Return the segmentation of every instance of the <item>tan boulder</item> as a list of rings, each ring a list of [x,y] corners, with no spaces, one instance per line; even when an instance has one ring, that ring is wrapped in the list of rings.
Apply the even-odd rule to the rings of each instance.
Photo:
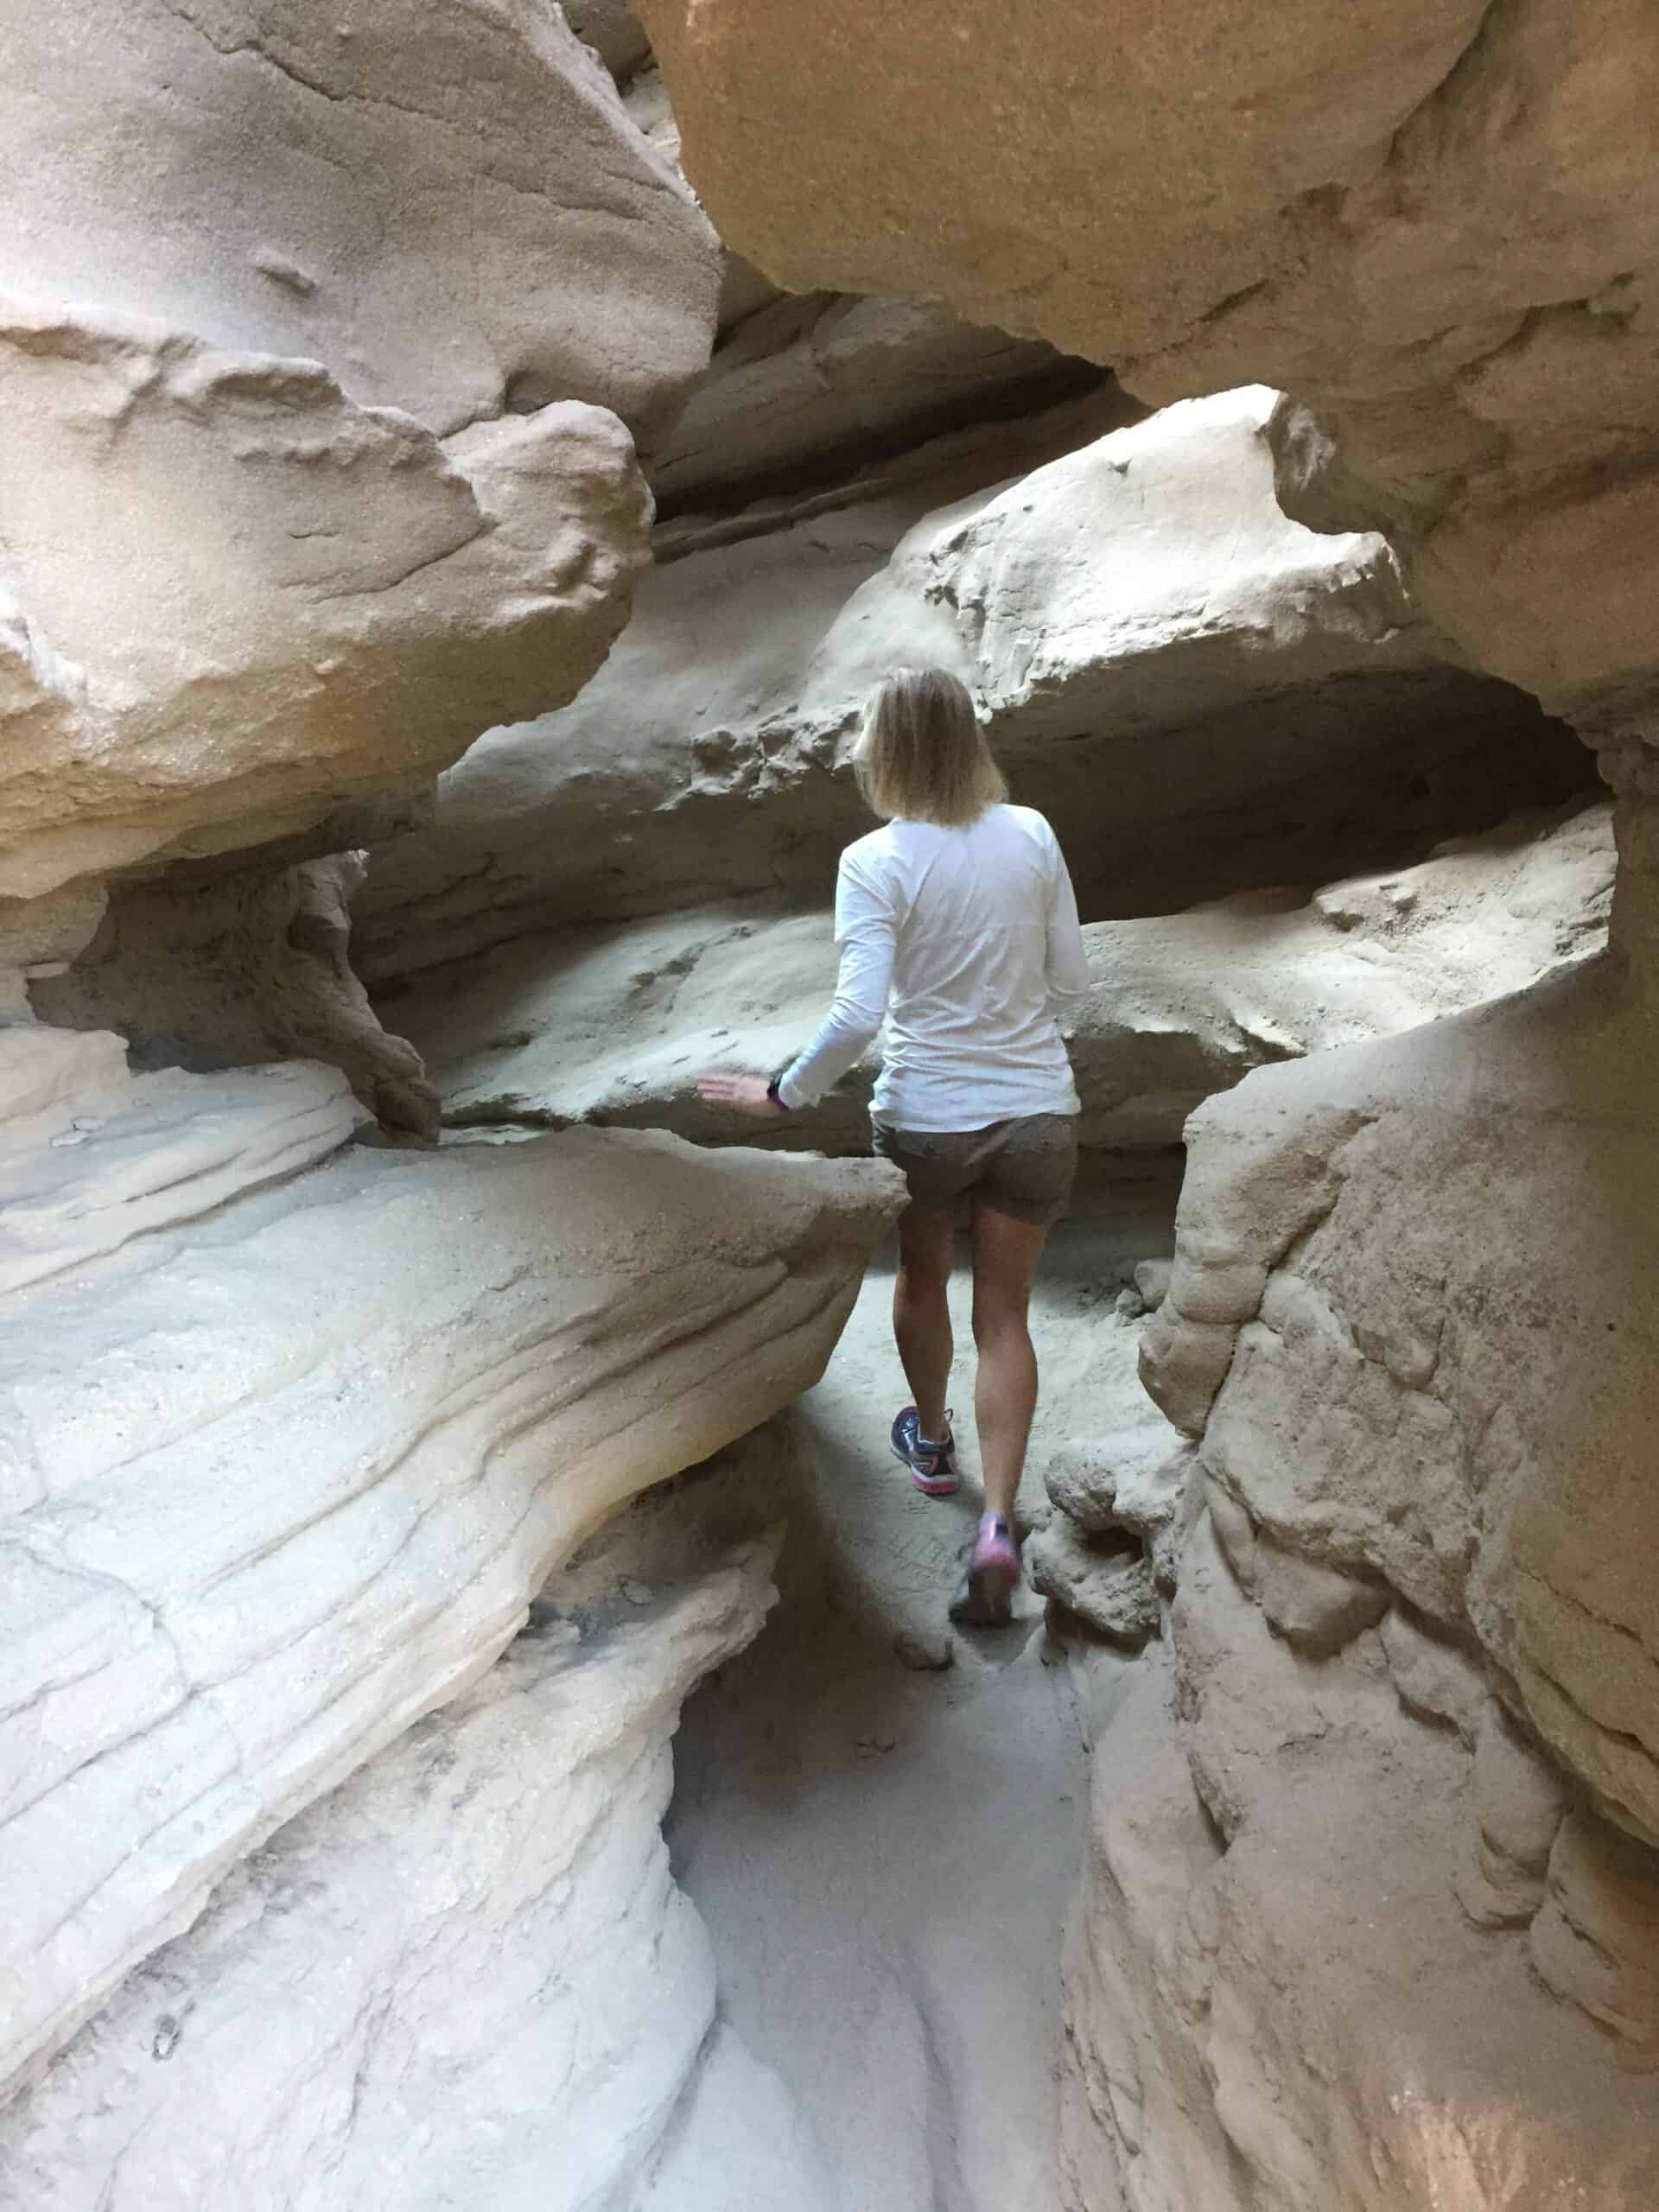
[[[1110,363],[1147,399],[1166,400],[1257,378],[1295,393],[1335,435],[1346,525],[1388,523],[1409,556],[1419,602],[1480,664],[1539,692],[1552,709],[1624,727],[1652,704],[1652,461],[1659,439],[1652,302],[1659,248],[1658,69],[1645,0],[1524,0],[1496,12],[1471,0],[1382,9],[1305,0],[1264,13],[1221,0],[1141,0],[1104,14],[1076,0],[1040,12],[948,5],[802,11],[789,0],[643,0],[639,10],[673,91],[687,170],[727,238],[784,284],[938,293],[962,314]]]
[[[682,181],[627,120],[607,73],[553,10],[524,0],[452,10],[425,0],[357,0],[324,22],[296,6],[73,0],[53,10],[13,8],[0,110],[13,156],[0,189],[0,706],[11,741],[0,785],[0,897],[35,897],[76,877],[290,837],[365,795],[418,788],[488,724],[563,702],[589,678],[626,620],[650,512],[633,444],[664,433],[709,358],[720,275],[717,243]]]
[[[1243,887],[1378,867],[1526,804],[1562,799],[1592,774],[1578,746],[1516,694],[1465,671],[1408,600],[1391,551],[1378,536],[1323,537],[1287,520],[1274,501],[1267,391],[1247,389],[1130,422],[1111,391],[1011,433],[935,450],[931,471],[842,488],[833,503],[757,510],[747,537],[690,531],[641,588],[635,621],[594,683],[563,713],[488,733],[442,782],[432,825],[379,851],[359,912],[361,959],[374,984],[540,925],[658,912],[761,889],[817,905],[829,894],[837,849],[869,824],[841,760],[870,686],[896,664],[940,663],[974,685],[1017,797],[1052,815],[1090,914],[1145,915]]]

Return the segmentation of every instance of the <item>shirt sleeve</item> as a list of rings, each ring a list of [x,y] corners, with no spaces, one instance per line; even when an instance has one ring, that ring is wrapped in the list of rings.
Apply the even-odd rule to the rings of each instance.
[[[1091,985],[1072,882],[1063,855],[1051,831],[1046,969],[1050,1009],[1063,1025],[1076,1015]]]
[[[812,1105],[855,1064],[879,1031],[886,1014],[893,962],[897,917],[890,890],[869,870],[853,865],[843,854],[837,878],[834,936],[841,951],[837,988],[830,1012],[806,1048],[779,1078],[778,1096],[791,1109]]]

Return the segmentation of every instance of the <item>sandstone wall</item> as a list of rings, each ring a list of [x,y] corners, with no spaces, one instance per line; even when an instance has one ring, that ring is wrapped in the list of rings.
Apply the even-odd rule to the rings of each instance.
[[[707,1941],[668,1878],[658,1828],[674,1711],[698,1671],[752,1634],[766,1602],[766,1545],[757,1541],[575,1660],[563,1630],[496,1668],[549,1574],[622,1503],[766,1419],[819,1372],[894,1197],[876,1166],[703,1159],[667,1137],[575,1135],[525,1147],[386,1150],[435,1134],[436,1100],[412,1048],[383,1032],[349,963],[349,909],[366,842],[420,814],[430,779],[490,723],[557,706],[604,660],[649,556],[644,453],[663,440],[709,356],[723,272],[718,244],[677,174],[630,121],[607,74],[541,0],[352,0],[342,9],[78,3],[7,16],[8,173],[0,186],[0,2197],[34,2205],[448,2201],[490,2145],[500,2189],[654,2191],[671,2115],[715,2106],[753,2058],[702,2063],[713,1999]]]
[[[3,111],[14,157],[0,194],[0,416],[5,419],[0,628],[12,766],[0,786],[0,896],[34,896],[69,878],[160,856],[213,852],[307,829],[346,799],[426,780],[490,722],[569,697],[603,660],[645,559],[647,508],[632,445],[664,429],[708,357],[720,270],[715,240],[678,178],[629,125],[607,75],[550,10],[365,0],[323,24],[289,7],[125,8],[84,0],[59,10],[12,9]]]
[[[670,1739],[682,1700],[705,1670],[733,1656],[761,1625],[779,1533],[716,1538],[713,1521],[741,1516],[755,1459],[772,1476],[787,1440],[774,1432],[658,1511],[624,1517],[541,1591],[528,1625],[474,1684],[297,1820],[222,1881],[194,1928],[151,1956],[38,2086],[0,2116],[0,2202],[67,2212],[99,2202],[122,2212],[184,2212],[210,2200],[262,2212],[351,2203],[440,2207],[477,2190],[575,2212],[601,2201],[652,2203],[697,2148],[800,2202],[812,2202],[811,2147],[776,2077],[715,2023],[715,1968],[707,1930],[671,1878],[660,1825],[671,1788]],[[747,2124],[768,2126],[765,2149],[747,2151],[727,2105],[735,2081]]]
[[[441,783],[432,823],[378,850],[359,912],[358,957],[377,985],[538,926],[671,910],[738,892],[820,905],[840,847],[868,824],[842,759],[869,686],[895,662],[942,662],[973,683],[1018,798],[1052,814],[1090,916],[1157,913],[1238,888],[1393,863],[1522,805],[1563,798],[1592,773],[1580,749],[1517,694],[1470,674],[1409,601],[1389,547],[1375,534],[1325,538],[1286,519],[1273,499],[1268,392],[1248,389],[1111,428],[1112,396],[1033,419],[1022,445],[1004,435],[922,452],[906,480],[850,484],[833,504],[756,515],[747,536],[675,529],[626,639],[578,702],[537,722],[490,732]]]
[[[1422,613],[1474,664],[1524,687],[1595,743],[1621,799],[1611,952],[1500,1005],[1384,1041],[1256,1072],[1195,1118],[1173,1284],[1148,1334],[1149,1382],[1197,1448],[1205,1497],[1170,1619],[1173,1695],[1152,1684],[1100,1747],[1096,1858],[1072,1948],[1071,2200],[1093,2209],[1554,2203],[1625,2207],[1654,2196],[1655,1724],[1654,1624],[1640,1563],[1650,1554],[1653,1122],[1645,1093],[1655,1003],[1653,473],[1659,429],[1650,299],[1659,264],[1658,47],[1636,0],[1512,0],[1376,11],[1318,0],[1264,14],[1205,0],[1123,10],[799,11],[643,0],[683,125],[684,162],[726,236],[782,283],[933,287],[961,311],[1112,363],[1132,392],[1165,402],[1258,378],[1294,396],[1271,428],[1284,508],[1323,531],[1386,527]],[[752,118],[742,135],[714,127],[733,102]]]

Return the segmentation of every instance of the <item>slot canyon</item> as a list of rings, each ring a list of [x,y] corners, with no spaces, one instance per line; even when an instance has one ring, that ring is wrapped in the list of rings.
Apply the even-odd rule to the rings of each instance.
[[[1659,2212],[1659,16],[1652,0],[0,0],[0,2212]],[[873,687],[901,666],[960,677],[1013,797],[1052,823],[1076,888],[1090,984],[1068,1027],[1081,1164],[1032,1298],[1042,1387],[1016,1514],[1025,1570],[1007,1626],[950,1618],[981,1498],[968,1239],[950,1277],[963,1491],[923,1497],[887,1445],[905,1386],[890,1325],[904,1177],[870,1147],[880,1041],[816,1104],[746,1122],[698,1091],[703,1074],[784,1070],[832,1001],[837,855],[873,825],[849,759]]]

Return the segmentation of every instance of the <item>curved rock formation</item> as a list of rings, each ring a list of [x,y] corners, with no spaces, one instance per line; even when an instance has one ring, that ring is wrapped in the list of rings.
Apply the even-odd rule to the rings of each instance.
[[[3,1713],[11,1789],[0,1842],[14,1913],[3,2063],[8,2080],[83,2021],[122,1973],[193,1920],[218,1877],[287,1818],[481,1674],[517,1631],[545,1574],[626,1497],[711,1452],[795,1395],[820,1371],[893,1199],[878,1167],[697,1155],[669,1137],[577,1132],[505,1150],[346,1154],[302,1180],[225,1202],[296,1164],[292,1107],[334,1104],[334,1121],[305,1136],[313,1159],[349,1131],[341,1077],[291,1065],[232,1077],[143,1077],[138,1103],[48,1157],[73,1163],[73,1202],[30,1173],[7,1209],[8,1248],[33,1255],[7,1319],[4,1390],[9,1448]],[[232,1109],[244,1090],[264,1096],[284,1150],[241,1134]],[[165,1149],[144,1085],[156,1086],[178,1120]]]
[[[702,1923],[671,1878],[660,1825],[671,1788],[670,1736],[688,1690],[757,1632],[768,1603],[776,1532],[712,1555],[692,1500],[642,1528],[626,1518],[537,1599],[529,1626],[472,1687],[308,1812],[223,1881],[195,1928],[149,1959],[45,2080],[0,2119],[0,2199],[60,2212],[100,2202],[115,2212],[185,2212],[209,2199],[257,2212],[312,2202],[323,2187],[338,2201],[435,2208],[481,2188],[573,2212],[649,2181],[679,2108],[707,2101],[710,2068],[743,2066],[746,2053],[704,2054],[715,2009],[715,1961]],[[786,2104],[775,2082],[774,2184],[791,2183]],[[770,2077],[748,2056],[741,2083],[753,2113]],[[774,1466],[784,1440],[772,1433],[760,1448]]]
[[[1522,805],[1563,798],[1591,773],[1572,741],[1515,694],[1462,671],[1405,596],[1393,554],[1375,534],[1325,538],[1286,519],[1273,500],[1268,392],[1247,390],[1166,411],[1075,447],[1112,396],[1032,423],[1029,442],[1052,437],[1058,458],[995,442],[938,459],[931,476],[845,489],[839,504],[735,543],[696,541],[641,587],[637,619],[598,679],[562,715],[489,734],[441,783],[433,823],[380,851],[359,912],[359,957],[375,983],[550,924],[654,912],[751,890],[823,900],[839,848],[868,823],[839,760],[871,683],[895,661],[936,661],[957,669],[976,688],[1017,797],[1052,814],[1090,915],[1156,912],[1240,887],[1384,864]]]
[[[1084,1144],[1108,1150],[1177,1145],[1192,1109],[1258,1065],[1408,1029],[1559,973],[1605,949],[1613,869],[1611,809],[1604,802],[1551,818],[1520,817],[1483,836],[1455,841],[1419,866],[1327,885],[1307,899],[1294,888],[1250,892],[1179,914],[1085,926],[1093,988],[1075,1016],[1070,1047],[1082,1099]],[[733,1141],[731,1119],[698,1099],[694,1079],[707,1066],[780,1067],[809,1038],[834,991],[836,954],[827,912],[783,917],[752,904],[691,910],[630,924],[524,937],[382,993],[382,1008],[413,1040],[454,1125],[665,1127],[706,1143]],[[742,1132],[745,1141],[862,1152],[874,1050],[850,1080],[781,1128]]]
[[[308,828],[348,798],[424,781],[489,723],[569,698],[603,660],[645,560],[647,507],[631,439],[665,429],[708,356],[719,275],[715,243],[681,182],[628,125],[607,77],[553,13],[526,4],[454,10],[414,0],[366,0],[325,27],[291,10],[79,1],[48,13],[18,8],[1,105],[14,155],[0,202],[0,423],[4,423],[0,631],[11,764],[0,782],[0,896],[35,896],[79,874],[256,843]]]
[[[905,10],[800,11],[785,0],[640,0],[682,125],[685,167],[727,239],[784,284],[936,291],[963,314],[1116,364],[1133,391],[1160,401],[1261,378],[1294,394],[1324,421],[1340,460],[1340,487],[1322,513],[1389,528],[1408,556],[1419,601],[1476,660],[1580,721],[1644,713],[1655,678],[1647,509],[1659,416],[1649,300],[1659,239],[1655,49],[1643,0],[1416,0],[1387,12],[1310,0],[1263,16],[1223,0],[1137,0],[1107,15],[1073,0],[1041,16],[931,0]]]

